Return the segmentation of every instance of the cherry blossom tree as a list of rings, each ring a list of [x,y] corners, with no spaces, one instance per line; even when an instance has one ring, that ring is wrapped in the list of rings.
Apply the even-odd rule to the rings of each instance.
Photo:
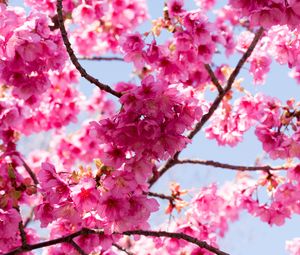
[[[153,20],[150,30],[140,31],[139,25],[149,19],[146,0],[25,0],[26,8],[13,6],[8,1],[0,0],[0,253],[6,255],[33,254],[40,248],[44,254],[54,255],[71,254],[136,254],[225,255],[230,253],[221,247],[220,240],[225,237],[231,224],[244,212],[260,219],[263,224],[280,226],[300,211],[300,105],[292,96],[287,102],[261,92],[253,93],[250,87],[265,84],[272,62],[288,66],[291,76],[300,84],[300,3],[296,0],[230,0],[221,8],[216,8],[215,0],[196,0],[197,9],[189,10],[183,0],[166,0],[160,18]],[[200,132],[223,147],[234,147],[241,143],[245,134],[252,130],[266,155],[268,163],[261,160],[252,165],[234,165],[209,159],[183,158],[181,154]],[[228,169],[237,172],[236,178],[223,186],[215,183],[192,190],[181,189],[180,183],[172,183],[169,193],[155,193],[151,187],[159,184],[162,176],[176,166],[186,164],[204,165],[208,167]],[[96,64],[100,61],[120,61],[132,64],[134,80],[121,81],[116,84],[106,84],[92,75],[82,65],[86,59]],[[21,153],[19,146],[24,137],[51,130],[49,142],[44,148]],[[149,217],[158,210],[174,217],[160,226],[149,225]],[[286,249],[293,255],[300,255],[300,237],[286,241]],[[94,87],[93,94],[86,96],[78,87],[80,75]],[[244,83],[240,74],[244,67],[251,78],[250,85]],[[35,223],[49,232],[46,241],[40,234]],[[259,199],[257,194],[260,189],[268,194],[267,200]],[[77,123],[77,130],[68,130],[70,123]],[[168,201],[167,209],[160,205],[159,201]],[[232,59],[237,56],[239,60],[232,66]],[[224,56],[225,61],[218,61],[217,56]]]

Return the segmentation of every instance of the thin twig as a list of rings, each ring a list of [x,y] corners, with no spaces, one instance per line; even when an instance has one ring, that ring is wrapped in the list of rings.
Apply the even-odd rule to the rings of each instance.
[[[24,223],[24,227],[26,228],[31,221],[34,213],[34,208],[35,207],[31,208],[31,210],[27,218]]]
[[[69,242],[79,254],[83,255],[87,255],[87,253],[85,253],[79,245],[75,242],[73,241],[75,240],[72,240]]]
[[[114,90],[109,86],[100,82],[99,80],[88,74],[84,68],[82,67],[77,58],[72,48],[70,41],[69,41],[66,29],[64,25],[63,13],[62,0],[57,0],[57,8],[58,22],[63,41],[65,45],[67,51],[72,62],[76,68],[80,73],[82,77],[89,81],[91,83],[95,85],[102,90],[103,90],[117,97],[121,97],[122,94]]]
[[[268,165],[260,166],[251,166],[233,165],[225,163],[222,163],[210,160],[190,159],[181,159],[183,160],[178,160],[177,159],[176,164],[197,164],[215,167],[218,168],[228,169],[240,171],[273,171],[286,170],[290,168],[291,167],[283,166],[275,166],[273,167]]]
[[[127,250],[119,245],[115,243],[111,244],[119,250],[122,251],[128,255],[133,255],[135,254]]]
[[[80,60],[95,61],[124,61],[124,59],[120,57],[79,57],[76,59]]]
[[[208,112],[202,116],[201,120],[197,123],[193,130],[189,133],[187,137],[191,139],[201,130],[204,125],[211,117],[219,106],[223,99],[226,94],[230,91],[235,80],[241,69],[245,63],[252,53],[260,38],[263,33],[263,28],[260,28],[256,33],[254,38],[249,47],[239,61],[237,65],[231,74],[227,82],[227,84],[222,93],[217,96],[214,101],[210,107]],[[166,162],[159,170],[157,174],[152,177],[149,181],[150,187],[170,168],[177,164],[178,157],[181,151],[177,151],[175,155]]]
[[[173,201],[175,198],[171,196],[159,193],[151,192],[147,192],[147,195],[154,197],[156,197],[161,199],[170,200],[168,201]]]
[[[163,231],[138,230],[133,230],[131,231],[126,231],[121,233],[115,232],[112,234],[123,235],[127,235],[129,236],[134,235],[138,235],[158,237],[166,237],[185,240],[198,246],[199,247],[207,250],[218,255],[230,255],[210,245],[206,241],[201,241],[193,237],[183,233],[175,233]],[[70,243],[74,238],[82,235],[95,234],[103,235],[104,233],[102,229],[84,229],[65,236],[47,241],[34,244],[30,244],[25,247],[19,247],[14,250],[2,255],[15,255],[19,254],[23,252],[30,251],[41,248],[50,246],[61,243]]]
[[[25,169],[30,176],[36,186],[37,184],[38,186],[39,182],[35,174],[32,170],[24,160],[22,157],[19,157],[22,162]]]
[[[216,76],[215,75],[215,74],[211,68],[209,64],[205,64],[204,66],[207,71],[209,74],[212,82],[216,87],[218,90],[219,94],[222,94],[223,93],[223,89]]]

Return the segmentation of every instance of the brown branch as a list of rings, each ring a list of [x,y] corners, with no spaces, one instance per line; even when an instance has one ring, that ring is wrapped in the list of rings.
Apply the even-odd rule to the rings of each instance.
[[[72,62],[76,68],[80,73],[82,77],[89,81],[91,83],[95,85],[102,90],[103,90],[117,97],[121,97],[122,94],[113,90],[110,86],[107,85],[102,83],[97,79],[87,73],[85,69],[82,67],[77,58],[72,48],[70,41],[69,41],[67,32],[64,25],[63,13],[62,0],[57,0],[57,8],[58,22],[62,38],[65,45],[67,51]]]
[[[235,80],[241,69],[254,50],[263,32],[263,28],[260,28],[256,33],[254,38],[249,47],[239,61],[237,65],[231,74],[227,82],[227,84],[222,93],[217,96],[214,101],[210,107],[208,112],[202,116],[201,120],[197,123],[194,129],[189,133],[187,137],[191,139],[201,130],[204,125],[211,117],[219,106],[223,99],[226,94],[230,91]],[[169,168],[170,168],[177,164],[176,162],[181,151],[175,153],[174,157],[169,159],[159,170],[157,174],[152,177],[149,181],[150,188]]]
[[[161,199],[170,200],[168,201],[173,201],[175,198],[171,196],[159,193],[151,192],[147,192],[147,195],[154,197],[156,197]]]
[[[237,65],[231,74],[227,82],[227,84],[223,91],[223,93],[221,94],[215,99],[208,112],[204,115],[203,116],[200,121],[190,133],[188,136],[189,139],[192,139],[201,129],[204,125],[210,118],[213,114],[220,104],[225,95],[230,91],[235,80],[241,69],[254,50],[263,32],[263,28],[260,28],[255,35],[255,36],[249,47],[242,57],[239,61]]]
[[[36,244],[28,244],[27,247],[19,247],[14,250],[2,255],[14,255],[19,254],[23,252],[30,251],[50,246],[61,243],[70,243],[70,242],[72,239],[81,235],[92,234],[96,233],[87,229],[83,229],[79,231],[66,236],[65,236],[47,241],[38,243]]]
[[[175,233],[163,231],[138,230],[133,230],[131,231],[127,231],[120,233],[116,232],[112,234],[123,235],[138,235],[158,237],[166,237],[185,240],[198,246],[199,247],[207,250],[218,255],[230,255],[210,245],[206,241],[201,241],[191,236],[187,235],[183,233]],[[96,234],[102,235],[104,234],[103,230],[99,229],[84,229],[65,236],[47,241],[34,244],[29,244],[25,247],[19,247],[14,250],[2,255],[15,255],[19,254],[23,252],[30,251],[41,248],[50,246],[61,243],[70,243],[76,237],[81,235]]]
[[[122,251],[128,255],[133,255],[135,254],[127,250],[119,245],[115,243],[111,244],[119,250]]]
[[[28,247],[27,241],[25,229],[21,215],[19,206],[17,206],[13,208],[17,209],[16,210],[20,215],[21,219],[18,225],[20,233],[21,241],[22,245],[21,247],[26,249],[27,245]]]
[[[69,242],[78,253],[82,255],[87,255],[87,253],[85,253],[79,245],[75,242],[73,241],[75,240],[72,240]]]
[[[207,71],[209,74],[212,82],[216,87],[218,90],[219,94],[222,94],[223,93],[223,89],[216,76],[215,75],[215,74],[211,68],[209,64],[205,64],[204,66]]]
[[[32,170],[24,160],[23,158],[19,157],[22,162],[25,169],[30,176],[36,186],[37,184],[38,186],[39,182],[35,174]]]
[[[260,166],[251,166],[233,165],[225,163],[222,163],[210,160],[189,159],[181,159],[183,160],[178,160],[177,159],[176,164],[197,164],[215,167],[218,168],[228,169],[240,171],[271,171],[286,170],[290,168],[291,167],[283,166],[277,166],[273,167],[268,165]]]
[[[210,245],[206,242],[205,241],[201,241],[191,236],[187,235],[183,233],[175,233],[163,231],[150,231],[138,230],[134,230],[132,231],[126,231],[121,234],[126,235],[141,235],[145,236],[162,237],[166,237],[178,239],[181,239],[194,244],[201,248],[205,249],[215,254],[220,255],[230,255]]]
[[[21,239],[22,247],[27,247],[28,243],[27,245],[27,241],[25,229],[22,219],[19,223],[19,228]]]
[[[124,59],[120,57],[79,57],[76,59],[80,60],[95,61],[124,61]]]

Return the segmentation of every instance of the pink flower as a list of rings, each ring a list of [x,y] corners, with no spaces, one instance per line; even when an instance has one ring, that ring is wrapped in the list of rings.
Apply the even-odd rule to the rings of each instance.
[[[36,219],[40,220],[41,224],[40,223],[41,227],[47,227],[49,223],[50,223],[55,220],[54,215],[54,210],[53,206],[50,203],[44,202],[43,203],[36,206],[34,210],[35,219]]]
[[[262,221],[266,222],[271,225],[276,224],[274,225],[280,226],[284,224],[286,218],[290,218],[291,217],[291,213],[289,209],[285,207],[282,203],[274,202],[269,208],[266,206],[260,206],[256,212],[255,211],[255,215],[259,216]]]
[[[137,34],[130,35],[124,38],[123,39],[121,45],[122,49],[125,54],[124,59],[128,62],[133,62],[135,66],[139,69],[143,67],[144,63],[143,55],[142,51],[144,47],[144,42],[142,39],[140,34],[136,33]]]
[[[183,13],[184,12],[183,8],[183,4],[184,4],[183,0],[171,0],[167,2],[168,12],[170,17],[178,16],[179,15]]]
[[[46,163],[42,163],[42,167],[38,174],[38,178],[40,182],[42,188],[45,192],[46,193],[50,203],[58,203],[68,198],[69,196],[69,188],[65,182],[58,176],[54,167],[52,164],[45,162]]]
[[[292,255],[300,255],[300,238],[294,238],[293,240],[287,241],[286,242],[286,248],[290,253]]]
[[[96,183],[94,179],[89,179],[87,178],[82,180],[77,184],[73,187],[71,189],[71,193],[70,195],[76,206],[81,212],[85,212],[97,209],[98,206],[100,193],[97,191],[96,187]]]
[[[93,6],[86,4],[79,4],[73,11],[72,16],[75,22],[78,23],[80,22],[85,23],[92,23],[95,19],[95,15],[94,11]],[[100,13],[101,15],[101,12]]]
[[[289,169],[287,175],[289,179],[293,181],[294,180],[298,182],[299,184],[300,182],[300,165],[297,165],[296,167]]]
[[[0,236],[3,237],[9,238],[15,236],[18,231],[19,227],[19,223],[21,220],[20,214],[16,210],[12,208],[13,209],[6,210],[8,211],[0,209]]]

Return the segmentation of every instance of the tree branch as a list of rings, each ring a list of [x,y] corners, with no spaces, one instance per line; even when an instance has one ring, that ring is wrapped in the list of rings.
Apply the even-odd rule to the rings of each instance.
[[[19,223],[19,228],[21,239],[22,247],[27,247],[28,244],[27,243],[26,233],[24,228],[25,228],[22,219]]]
[[[175,199],[174,197],[159,193],[151,192],[147,192],[146,194],[150,196],[155,197],[162,199],[169,200],[170,202],[174,200]]]
[[[95,232],[88,229],[83,229],[81,230],[76,232],[69,235],[54,239],[48,241],[42,242],[35,244],[28,244],[27,247],[19,247],[14,250],[2,255],[14,255],[19,254],[23,252],[30,251],[50,246],[61,243],[71,243],[69,242],[73,240],[72,239],[81,235],[91,234],[95,234]]]
[[[175,233],[163,231],[150,231],[138,230],[134,230],[132,231],[126,231],[121,234],[126,235],[141,235],[145,236],[162,237],[166,237],[178,239],[181,239],[191,243],[195,244],[199,247],[207,250],[210,251],[215,254],[220,255],[230,255],[210,245],[203,241],[201,241],[191,236],[187,235],[183,233]]]
[[[234,82],[242,67],[250,56],[255,48],[260,38],[263,33],[263,28],[259,28],[259,29],[256,33],[254,38],[249,47],[239,61],[237,65],[231,74],[227,82],[227,84],[222,93],[217,96],[206,114],[203,115],[201,119],[196,125],[194,129],[189,133],[187,137],[191,139],[201,130],[204,125],[211,117],[219,106],[222,101],[224,97],[231,89]],[[177,164],[178,157],[181,151],[175,153],[174,157],[169,159],[161,168],[156,175],[153,176],[149,181],[149,186],[151,187],[167,170]]]
[[[158,237],[166,237],[185,240],[186,241],[194,244],[201,248],[208,250],[215,254],[220,255],[230,255],[210,245],[206,241],[201,241],[191,236],[187,235],[183,233],[175,233],[163,231],[138,230],[133,230],[131,231],[126,231],[121,233],[115,232],[112,234],[123,235],[127,235],[129,236],[134,235],[138,235]],[[81,230],[65,236],[60,238],[53,239],[48,241],[42,242],[35,244],[29,244],[25,247],[19,247],[14,250],[2,255],[15,255],[19,254],[23,252],[30,251],[41,248],[50,246],[61,243],[71,243],[75,237],[82,235],[95,234],[103,235],[104,233],[102,229],[85,229],[85,228]]]
[[[215,74],[211,68],[209,64],[205,64],[204,66],[207,71],[209,74],[212,82],[216,87],[218,90],[219,94],[222,94],[223,93],[223,89],[216,76],[215,75]]]
[[[22,162],[25,169],[30,176],[36,186],[37,184],[38,186],[39,182],[35,174],[32,170],[24,160],[23,158],[19,157]]]
[[[215,99],[208,112],[204,115],[203,116],[200,121],[190,133],[188,136],[189,139],[192,139],[201,129],[204,125],[211,117],[220,104],[225,95],[230,91],[234,82],[242,67],[250,56],[255,48],[263,32],[263,28],[260,28],[256,33],[254,38],[249,47],[242,57],[239,61],[237,65],[231,74],[227,82],[227,84],[223,91],[223,93],[221,94]]]
[[[120,57],[79,57],[76,59],[80,60],[95,61],[124,61],[124,59]]]
[[[131,252],[130,252],[124,248],[119,245],[115,243],[111,244],[119,250],[122,251],[128,255],[135,255]]]
[[[121,97],[122,94],[113,90],[110,86],[107,85],[102,83],[97,79],[87,73],[85,69],[82,67],[77,58],[71,46],[71,44],[68,38],[67,32],[64,25],[63,13],[62,0],[57,0],[57,8],[58,22],[63,41],[65,45],[67,51],[72,62],[76,68],[80,73],[82,77],[89,81],[91,83],[95,85],[102,90],[103,90],[117,97]]]
[[[178,160],[177,159],[176,164],[197,164],[215,167],[218,168],[228,169],[240,171],[271,171],[286,170],[290,168],[291,167],[281,166],[277,166],[273,167],[268,165],[260,166],[250,166],[234,165],[223,163],[218,162],[210,160],[190,159],[181,159],[183,160]]]
[[[79,245],[75,242],[73,241],[75,240],[72,240],[69,242],[79,254],[83,255],[87,255],[87,253],[85,253]]]

